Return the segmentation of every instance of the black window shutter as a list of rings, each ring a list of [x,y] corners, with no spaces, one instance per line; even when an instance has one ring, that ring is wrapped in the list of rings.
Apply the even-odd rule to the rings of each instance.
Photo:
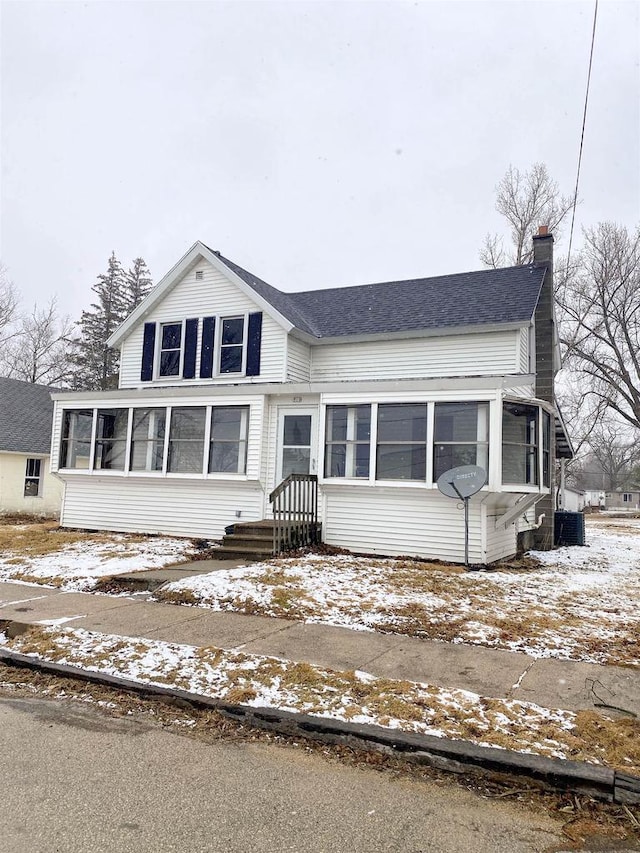
[[[156,325],[154,322],[144,323],[144,332],[142,358],[141,373],[141,381],[151,381],[153,378],[153,369],[156,329]]]
[[[190,379],[195,378],[196,374],[196,355],[198,324],[198,319],[187,319],[185,325],[185,343],[183,373],[183,378]]]
[[[260,372],[261,342],[262,320],[262,312],[249,314],[248,323],[247,347],[246,376],[258,376]]]
[[[204,317],[203,324],[200,365],[200,378],[211,378],[213,374],[213,360],[215,332],[215,317]]]

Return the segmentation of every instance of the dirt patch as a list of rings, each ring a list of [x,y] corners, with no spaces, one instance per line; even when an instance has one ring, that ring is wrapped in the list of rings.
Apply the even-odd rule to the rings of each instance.
[[[36,523],[11,523],[3,522],[0,526],[0,553],[7,555],[14,554],[16,559],[33,558],[57,552],[67,546],[86,541],[94,543],[102,543],[110,541],[111,535],[102,533],[90,533],[60,528],[56,520],[41,521],[41,520]]]

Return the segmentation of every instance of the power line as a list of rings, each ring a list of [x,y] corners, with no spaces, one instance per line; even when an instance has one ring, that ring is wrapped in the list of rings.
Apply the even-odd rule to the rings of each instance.
[[[595,0],[595,4],[592,33],[589,63],[586,89],[581,136],[577,168],[576,180],[572,211],[571,225],[566,267],[568,276],[575,219],[582,156],[586,122],[587,110],[593,57],[598,6],[598,0]]]

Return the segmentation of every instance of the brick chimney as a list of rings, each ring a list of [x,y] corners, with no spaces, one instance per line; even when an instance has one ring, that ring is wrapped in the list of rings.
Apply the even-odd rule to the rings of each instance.
[[[535,314],[535,397],[555,405],[554,381],[555,377],[554,355],[555,345],[554,310],[553,253],[554,239],[547,226],[540,226],[538,234],[533,237],[533,262],[536,267],[545,266],[546,270]],[[555,498],[553,492],[536,503],[536,516],[545,515],[544,519],[535,536],[535,547],[544,550],[552,549],[554,542],[554,520]],[[551,484],[554,485],[555,437],[552,418],[550,450],[551,454]]]
[[[554,390],[554,298],[553,275],[553,247],[554,239],[547,226],[541,226],[537,235],[533,236],[533,261],[535,266],[547,266],[535,315],[536,397],[552,403],[555,401]]]

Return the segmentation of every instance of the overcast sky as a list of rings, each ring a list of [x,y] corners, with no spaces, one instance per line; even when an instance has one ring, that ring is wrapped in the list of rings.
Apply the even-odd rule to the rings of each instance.
[[[145,257],[156,283],[198,238],[284,291],[434,275],[479,268],[478,252],[486,233],[502,227],[494,208],[494,187],[510,164],[524,169],[543,160],[566,194],[573,192],[595,2],[207,2],[20,2],[1,4],[2,158],[0,256],[28,306],[57,294],[62,309],[75,317],[92,301],[91,287],[113,250],[126,267],[135,256]],[[576,228],[608,219],[633,227],[640,221],[640,4],[600,0]]]

